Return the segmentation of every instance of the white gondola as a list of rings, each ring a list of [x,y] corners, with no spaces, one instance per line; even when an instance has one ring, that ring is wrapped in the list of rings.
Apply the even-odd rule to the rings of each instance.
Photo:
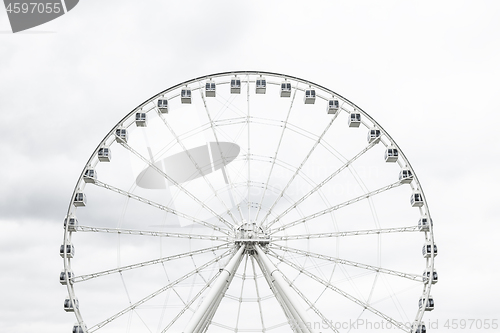
[[[398,149],[394,147],[390,146],[386,148],[385,155],[384,155],[386,163],[387,162],[396,162],[398,158],[399,154]]]
[[[158,108],[161,113],[168,113],[168,100],[166,99],[159,99],[157,103]]]
[[[266,79],[261,77],[258,79],[256,79],[256,94],[265,94],[266,92]]]
[[[330,114],[336,114],[339,109],[339,101],[336,99],[331,99],[333,100],[329,100],[327,104],[327,113]]]
[[[361,123],[361,114],[356,112],[351,112],[349,115],[348,119],[348,123],[349,127],[359,127]]]
[[[239,78],[235,77],[236,78],[232,78],[230,82],[230,90],[231,94],[240,94],[241,90],[241,81]]]
[[[67,284],[66,277],[66,271],[61,271],[59,281],[62,285],[66,285]],[[75,276],[74,275],[72,271],[68,271],[67,274],[69,282],[71,283],[71,278]]]
[[[424,203],[422,193],[419,191],[417,190],[413,192],[411,196],[410,201],[412,207],[422,207]]]
[[[186,88],[181,89],[181,103],[184,104],[191,104],[191,89],[186,87]]]
[[[64,220],[64,224],[63,226],[65,230],[68,223],[68,231],[73,232],[75,232],[78,225],[78,221],[74,215],[70,215],[69,218],[67,216]]]
[[[78,309],[79,309],[79,303],[77,298],[73,298],[73,302],[71,302],[70,298],[66,298],[64,302],[64,310],[67,312],[74,312],[75,308]]]
[[[108,147],[100,147],[98,151],[98,157],[99,161],[104,162],[110,162],[111,158],[111,149]]]
[[[373,142],[378,143],[380,139],[381,133],[382,132],[378,129],[374,127],[374,128],[369,129],[367,137],[368,142],[371,143]]]
[[[426,282],[428,281],[431,275],[431,270],[432,269],[428,268],[423,272],[423,281]],[[438,282],[438,275],[436,270],[434,268],[434,271],[432,273],[432,279],[431,283],[434,284]]]
[[[281,84],[280,93],[280,97],[290,97],[291,95],[291,82],[285,81],[284,80]]]
[[[434,310],[434,301],[432,297],[433,296],[429,296],[425,305],[424,311],[430,311]],[[422,296],[419,300],[419,308],[421,308],[424,306],[425,298],[423,297]]]
[[[97,179],[97,173],[95,169],[93,168],[87,168],[84,173],[83,178],[84,182],[87,183],[95,183],[95,182]]]
[[[311,88],[305,90],[304,101],[305,104],[314,104],[316,98],[315,89]]]
[[[82,207],[86,206],[87,201],[86,196],[83,192],[76,192],[73,202],[73,205],[76,207]]]
[[[404,168],[400,171],[399,175],[399,179],[401,183],[411,183],[413,179],[413,175],[410,169],[408,168]]]
[[[63,245],[60,246],[60,255],[63,259],[65,255],[65,253],[68,258],[73,258],[75,254],[75,250],[73,245],[69,243],[70,244],[66,244],[66,252]]]
[[[215,97],[216,95],[216,85],[214,81],[210,80],[211,81],[207,81],[205,85],[205,93],[206,97]]]
[[[432,219],[426,216],[422,216],[419,220],[418,223],[419,232],[420,231],[428,232],[430,230],[430,226],[432,226]]]
[[[147,125],[147,114],[144,112],[137,112],[135,116],[135,122],[137,127],[146,127]]]
[[[115,136],[118,141],[119,142],[126,143],[128,139],[128,132],[126,128],[124,128],[120,127],[115,130]]]
[[[426,333],[426,329],[425,324],[416,322],[412,325],[412,332],[415,333]]]
[[[74,323],[73,329],[72,333],[85,333],[87,332],[87,328],[85,324]]]
[[[424,258],[428,258],[437,256],[437,252],[438,252],[436,243],[433,247],[432,244],[430,241],[426,241],[422,249],[422,253],[424,257]]]

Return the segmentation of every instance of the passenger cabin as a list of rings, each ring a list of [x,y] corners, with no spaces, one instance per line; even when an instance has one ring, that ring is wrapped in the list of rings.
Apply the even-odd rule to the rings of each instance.
[[[135,116],[135,122],[137,127],[146,127],[147,125],[147,114],[144,112],[137,112]]]
[[[422,207],[424,203],[423,201],[423,197],[420,191],[417,190],[413,192],[411,196],[410,201],[412,207]]]
[[[408,168],[404,168],[400,171],[399,175],[399,179],[401,183],[411,183],[413,179],[413,176],[411,170]]]
[[[305,90],[304,101],[305,104],[314,104],[315,102],[316,95],[315,93],[315,89],[311,88]]]
[[[128,139],[128,132],[126,128],[124,128],[120,127],[115,130],[115,136],[118,141],[119,142],[126,143]]]
[[[336,99],[331,99],[333,100],[329,100],[327,106],[327,113],[330,114],[336,114],[339,109],[339,101]]]
[[[186,87],[182,89],[181,90],[181,103],[184,104],[191,104],[191,89],[187,87]]]
[[[262,78],[256,79],[256,94],[265,94],[266,92],[266,79],[261,77]]]
[[[425,324],[416,322],[416,323],[413,324],[412,328],[412,332],[417,333],[426,333],[426,329]]]
[[[110,162],[111,158],[111,151],[109,147],[100,147],[98,151],[98,157],[99,161],[104,162]]]
[[[75,250],[73,245],[69,243],[70,244],[66,244],[66,252],[63,245],[60,246],[60,255],[63,259],[65,255],[65,253],[68,258],[73,258],[75,253]]]
[[[73,327],[73,329],[72,333],[86,333],[87,331],[86,325],[85,324],[81,324],[75,323]]]
[[[61,271],[60,276],[59,282],[63,285],[65,285],[67,284],[66,277],[66,271]],[[73,277],[74,277],[74,275],[72,271],[68,271],[67,273],[68,279],[70,282],[71,283],[70,279]]]
[[[385,161],[388,162],[396,162],[398,158],[398,149],[394,147],[390,146],[386,148],[385,155]]]
[[[428,281],[431,275],[431,270],[432,269],[428,268],[423,272],[423,281],[426,282]],[[434,271],[432,273],[432,279],[431,283],[434,284],[438,282],[438,275],[436,270],[434,268]]]
[[[287,81],[283,81],[281,84],[280,93],[280,97],[290,97],[291,95],[291,83]]]
[[[432,297],[433,296],[429,296],[429,297],[425,303],[425,297],[422,296],[419,300],[419,308],[421,308],[425,305],[423,304],[426,303],[424,310],[426,311],[430,311],[434,310],[434,301]]]
[[[351,112],[349,115],[348,119],[348,123],[349,127],[359,127],[361,123],[361,114],[356,112]]]
[[[211,81],[207,81],[205,85],[205,93],[206,97],[215,97],[216,95],[216,85],[214,81],[210,80]]]
[[[239,78],[235,77],[236,78],[232,78],[230,82],[230,90],[231,94],[240,94],[241,90],[241,81]]]
[[[168,113],[168,100],[166,99],[159,99],[157,103],[158,108],[161,113]]]
[[[77,298],[73,298],[72,302],[69,297],[65,299],[64,304],[64,310],[67,312],[74,312],[75,307],[77,310],[79,307],[79,303]]]
[[[70,215],[70,216],[65,218],[64,221],[64,229],[66,229],[66,225],[68,224],[68,231],[73,232],[75,232],[78,225],[78,221],[74,215]]]
[[[426,216],[424,216],[420,218],[418,222],[418,227],[420,231],[428,232],[430,230],[430,226],[432,226],[432,219]]]
[[[86,206],[87,201],[86,196],[83,192],[76,192],[75,195],[73,202],[74,206],[77,207],[82,207]]]
[[[430,241],[426,241],[422,249],[422,253],[425,259],[426,258],[435,257],[437,254],[437,246],[435,243],[433,247],[432,244]],[[432,252],[432,247],[434,251]]]
[[[93,168],[87,168],[84,173],[83,178],[84,182],[87,183],[95,183],[95,182],[97,179],[97,173],[95,169]]]
[[[380,139],[381,133],[382,132],[378,129],[374,127],[374,128],[369,129],[367,137],[368,142],[370,143],[375,142],[373,143],[378,143]]]

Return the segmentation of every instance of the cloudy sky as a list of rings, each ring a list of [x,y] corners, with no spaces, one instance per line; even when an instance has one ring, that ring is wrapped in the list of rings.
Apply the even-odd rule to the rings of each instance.
[[[500,101],[496,95],[500,87],[500,40],[499,1],[260,1],[107,1],[85,0],[63,17],[25,32],[12,34],[5,10],[0,10],[0,151],[2,157],[0,179],[0,331],[16,333],[35,329],[39,332],[69,332],[75,317],[62,311],[62,303],[67,291],[57,281],[62,262],[57,252],[63,237],[62,222],[75,184],[85,163],[99,142],[122,117],[147,98],[177,83],[207,74],[235,70],[257,70],[283,73],[306,79],[334,90],[360,106],[382,125],[403,150],[414,168],[425,191],[434,222],[439,254],[436,260],[440,281],[432,290],[437,308],[425,318],[439,321],[441,332],[447,319],[500,320],[498,245],[498,167],[500,160],[500,146],[497,142]]]

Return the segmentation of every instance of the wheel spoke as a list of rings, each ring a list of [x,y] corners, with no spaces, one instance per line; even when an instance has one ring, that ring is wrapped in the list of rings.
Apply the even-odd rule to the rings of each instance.
[[[88,329],[88,332],[91,333],[99,329],[108,324],[119,317],[133,310],[146,302],[190,277],[196,274],[201,270],[217,262],[229,254],[232,251],[228,250],[220,255],[214,258],[201,266],[193,270],[181,277],[140,300],[126,308],[117,313],[111,317],[95,325]]]
[[[390,233],[413,232],[419,232],[419,226],[411,226],[409,227],[390,228],[382,229],[360,230],[345,231],[324,233],[308,234],[294,235],[276,236],[272,236],[271,239],[273,241],[287,241],[292,240],[311,239],[320,238],[341,237],[363,235],[377,234]]]
[[[283,257],[277,254],[273,251],[270,251],[269,254],[270,255],[285,263],[291,267],[297,270],[301,273],[307,276],[330,289],[341,295],[365,309],[366,309],[378,316],[382,318],[388,322],[406,332],[410,332],[405,324],[397,321],[366,303],[360,300],[326,281],[299,266]]]
[[[178,144],[182,147],[183,151],[187,154],[191,162],[202,176],[206,183],[212,191],[217,199],[222,203],[225,208],[228,215],[230,215],[236,225],[236,222],[232,214],[226,205],[224,201],[220,198],[212,184],[202,171],[200,167],[189,151],[185,146],[173,129],[160,112],[158,112],[159,117],[161,118],[163,122],[170,132],[175,138]],[[210,120],[211,126],[213,130],[213,122]],[[209,143],[207,143],[208,148]]]
[[[96,185],[106,189],[110,190],[125,196],[152,206],[154,207],[168,212],[181,217],[198,224],[208,227],[225,234],[229,235],[228,231],[222,228],[205,221],[203,221],[168,207],[136,195],[124,190],[115,187],[97,180],[96,179],[95,184]]]
[[[163,333],[167,332],[170,327],[188,310],[191,306],[205,291],[218,277],[222,271],[218,271],[203,287],[188,303],[186,303],[184,307],[175,317],[162,331],[162,333]]]
[[[230,174],[227,172],[225,167],[227,163],[227,158],[223,154],[217,134],[215,130],[215,126],[211,116],[206,102],[205,97],[200,88],[200,93],[202,98],[206,113],[210,123],[212,131],[216,141],[217,146],[222,162],[221,170],[224,174],[226,178],[230,188],[229,194],[234,204],[234,185],[231,180]],[[237,225],[239,225],[232,213],[227,207],[223,201],[223,204],[227,211],[228,215],[230,215],[233,221]],[[236,206],[238,211],[240,215],[240,219],[243,220],[243,216],[239,202]]]
[[[271,249],[278,249],[285,252],[293,253],[312,258],[315,258],[328,261],[335,263],[356,267],[367,270],[373,271],[405,278],[409,279],[413,281],[423,282],[423,278],[422,275],[401,272],[380,267],[373,266],[361,263],[338,258],[320,254],[301,250],[294,248],[282,246],[271,244]]]
[[[296,85],[294,92],[290,105],[287,115],[287,116],[282,125],[282,129],[279,141],[273,158],[272,159],[272,164],[267,178],[266,185],[263,192],[260,202],[258,206],[258,210],[256,214],[255,220],[257,221],[262,205],[268,186],[275,164],[275,162],[277,158],[284,134],[287,127],[288,121],[294,102],[296,95],[297,90],[297,86]]]
[[[129,229],[111,228],[107,228],[84,226],[77,226],[76,229],[79,232],[96,232],[101,233],[122,234],[135,235],[148,236],[159,237],[174,238],[197,239],[203,240],[218,241],[229,242],[233,240],[233,238],[229,236],[224,236],[204,235],[198,234],[180,233],[176,233],[156,231],[135,230]]]
[[[286,185],[276,199],[260,223],[261,227],[264,224],[268,216],[269,216],[276,205],[282,197],[295,178],[299,173],[304,165],[309,159],[329,129],[330,129],[338,114],[336,113],[326,127],[320,136],[315,142],[313,146],[308,153]]]
[[[180,189],[184,193],[202,207],[211,213],[215,216],[230,229],[234,228],[231,224],[214,211],[204,203],[199,200],[198,198],[188,191],[182,186],[160,169],[149,160],[136,151],[126,143],[122,142],[120,144],[124,147],[142,160],[166,179]]]
[[[274,219],[268,224],[268,228],[272,226],[274,223],[278,222],[281,218],[287,214],[310,196],[315,193],[327,183],[355,161],[375,145],[373,142],[348,161],[344,163],[341,167],[334,172],[301,198],[295,202],[288,208]]]
[[[339,204],[318,212],[310,215],[303,218],[286,224],[280,227],[270,230],[270,234],[273,234],[277,232],[282,231],[286,229],[296,225],[313,219],[323,215],[334,211],[354,203],[359,201],[376,195],[396,187],[397,187],[403,184],[399,181],[394,183],[383,187],[371,192],[364,194],[360,196],[344,202],[344,203]]]
[[[73,277],[75,278],[70,279],[75,283],[81,282],[115,273],[123,272],[123,271],[135,269],[166,262],[193,256],[201,254],[215,251],[221,249],[231,248],[233,244],[227,243],[221,245],[188,252],[184,253],[156,259],[116,268],[99,272],[83,275]]]

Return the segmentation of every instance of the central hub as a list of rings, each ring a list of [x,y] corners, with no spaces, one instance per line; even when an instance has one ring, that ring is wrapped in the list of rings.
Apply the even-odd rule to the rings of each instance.
[[[258,244],[266,248],[270,241],[270,236],[264,231],[262,227],[257,226],[256,222],[248,222],[244,220],[242,224],[236,229],[235,236],[235,243],[238,245],[250,245]]]

